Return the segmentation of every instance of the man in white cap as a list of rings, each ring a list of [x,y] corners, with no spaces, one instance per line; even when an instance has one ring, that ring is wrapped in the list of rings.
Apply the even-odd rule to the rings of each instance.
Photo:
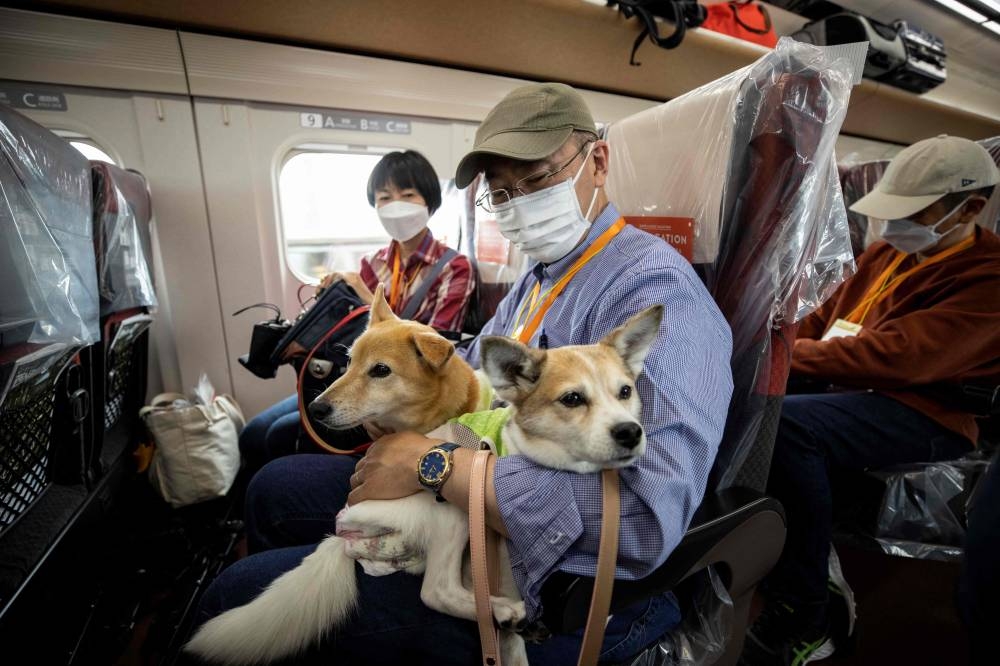
[[[581,94],[563,83],[541,83],[518,87],[497,104],[478,128],[473,149],[459,163],[455,184],[465,188],[481,172],[488,187],[478,204],[494,215],[502,234],[532,261],[530,269],[516,281],[482,334],[511,336],[535,348],[594,343],[635,314],[654,304],[664,304],[665,316],[634,389],[641,401],[647,448],[635,463],[621,470],[622,519],[617,576],[632,579],[642,578],[661,565],[680,540],[702,498],[721,439],[733,386],[730,366],[731,336],[728,324],[690,264],[666,243],[626,223],[604,192],[610,156]],[[328,455],[290,456],[269,463],[254,477],[247,494],[247,536],[253,554],[224,571],[206,592],[199,615],[201,620],[253,599],[265,585],[298,564],[335,525],[335,516],[347,500],[393,499],[419,492],[432,492],[466,511],[472,452],[414,433],[396,433],[377,440],[362,459]],[[600,474],[579,474],[543,468],[517,454],[497,459],[488,474],[487,511],[489,523],[508,539],[515,578],[531,621],[541,616],[541,587],[554,571],[594,575],[601,517]],[[361,603],[349,623],[337,628],[320,648],[329,663],[475,664],[480,651],[476,624],[432,612],[419,601],[419,578],[399,573],[384,577],[358,576]],[[660,595],[616,612],[607,624],[601,661],[628,662],[680,620],[674,596]],[[557,635],[528,648],[532,664],[576,664],[581,634]],[[432,486],[418,471],[422,456],[445,455],[451,463]],[[479,365],[478,339],[464,354],[472,365]],[[621,399],[633,399],[631,386]]]
[[[1000,175],[989,153],[973,141],[941,135],[909,146],[897,155],[874,190],[851,207],[854,211],[887,221],[882,241],[872,245],[858,260],[858,270],[823,307],[803,322],[794,346],[790,385],[810,385],[812,392],[785,397],[769,481],[769,491],[784,504],[789,533],[781,560],[767,581],[768,605],[749,633],[742,661],[747,664],[803,664],[832,654],[837,632],[826,612],[831,601],[841,602],[842,581],[828,581],[833,505],[830,476],[844,470],[878,469],[893,464],[953,459],[973,449],[979,435],[975,417],[961,401],[960,384],[1000,385],[1000,237],[976,223]]]

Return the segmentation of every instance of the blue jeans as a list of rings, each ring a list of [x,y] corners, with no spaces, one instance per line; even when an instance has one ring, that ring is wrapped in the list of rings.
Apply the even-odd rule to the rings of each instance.
[[[827,601],[828,560],[833,526],[833,500],[830,475],[839,471],[877,469],[896,464],[955,459],[972,449],[969,441],[918,412],[894,400],[874,392],[787,395],[783,403],[767,491],[784,505],[787,523],[787,538],[780,560],[766,582],[769,594],[795,605],[824,609]]]
[[[246,467],[247,476],[251,476],[268,462],[277,458],[295,453],[299,430],[298,395],[293,395],[268,408],[253,418],[246,424],[239,437],[239,448]]]
[[[202,599],[198,611],[198,623],[254,599],[267,584],[296,565],[315,548],[316,543],[335,530],[335,516],[346,502],[350,477],[358,458],[338,455],[294,455],[270,462],[254,477],[248,489],[246,506],[248,542],[252,555],[235,563],[212,582]],[[349,664],[432,663],[438,665],[470,665],[480,663],[478,630],[475,623],[440,614],[424,606],[419,597],[420,577],[401,573],[383,577],[367,577],[358,567],[359,611],[323,644],[294,663],[344,663]],[[680,613],[674,596],[664,594],[615,615],[607,626],[602,661],[626,661],[679,623]],[[556,635],[542,643],[528,646],[530,662],[544,665],[575,664],[582,634]]]

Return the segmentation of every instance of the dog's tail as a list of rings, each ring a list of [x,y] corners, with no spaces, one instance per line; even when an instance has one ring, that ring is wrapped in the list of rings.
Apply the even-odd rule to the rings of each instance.
[[[332,535],[326,539],[297,567],[278,578],[249,604],[227,611],[204,624],[184,648],[207,660],[227,664],[251,664],[274,661],[297,653],[318,641],[353,610],[357,600],[357,585],[354,560],[345,555],[345,540]]]

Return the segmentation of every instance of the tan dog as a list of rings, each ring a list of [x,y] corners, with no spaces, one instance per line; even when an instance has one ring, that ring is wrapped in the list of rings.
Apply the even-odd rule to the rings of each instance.
[[[640,404],[633,385],[660,324],[662,306],[654,306],[629,320],[596,345],[536,351],[506,338],[488,337],[482,340],[482,366],[498,394],[511,403],[512,411],[501,435],[506,448],[546,466],[580,472],[630,465],[644,451],[645,437],[639,422]],[[396,319],[377,290],[370,325],[351,350],[351,369],[316,400],[333,407],[325,417],[328,425],[347,428],[364,422],[395,430],[426,430],[467,409],[478,393],[478,381],[466,363],[424,334],[428,327]],[[272,661],[297,653],[319,640],[347,618],[357,602],[356,574],[347,539],[332,535],[295,569],[278,578],[253,602],[212,619],[202,627],[186,648],[205,658],[232,664]],[[338,518],[338,532],[368,537],[395,531],[408,548],[425,554],[425,560],[403,568],[410,573],[424,575],[420,598],[432,609],[468,620],[475,620],[475,602],[467,576],[468,515],[456,507],[435,501],[432,494],[423,492],[399,500],[369,500],[346,509]],[[501,550],[501,596],[491,598],[495,618],[502,628],[515,628],[526,616],[513,578],[505,541]],[[528,666],[522,639],[510,630],[501,633],[502,661],[509,666]],[[419,403],[435,415],[429,418],[415,409]],[[408,424],[400,416],[408,413]]]
[[[347,429],[363,424],[381,432],[412,431],[427,433],[455,416],[475,410],[479,399],[479,382],[470,366],[455,354],[454,346],[429,326],[397,318],[385,300],[381,283],[375,290],[368,328],[355,342],[351,350],[351,362],[346,372],[339,378],[310,405],[310,413],[321,418],[327,426],[336,429]]]

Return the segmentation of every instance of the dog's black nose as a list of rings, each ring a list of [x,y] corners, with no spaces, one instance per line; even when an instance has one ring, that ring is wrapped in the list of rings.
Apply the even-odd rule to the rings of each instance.
[[[618,423],[611,428],[611,434],[617,444],[628,449],[633,449],[640,443],[643,432],[641,426],[634,422]]]
[[[309,404],[308,409],[310,416],[314,419],[320,420],[330,415],[333,410],[332,406],[327,402],[319,400],[315,400]]]

